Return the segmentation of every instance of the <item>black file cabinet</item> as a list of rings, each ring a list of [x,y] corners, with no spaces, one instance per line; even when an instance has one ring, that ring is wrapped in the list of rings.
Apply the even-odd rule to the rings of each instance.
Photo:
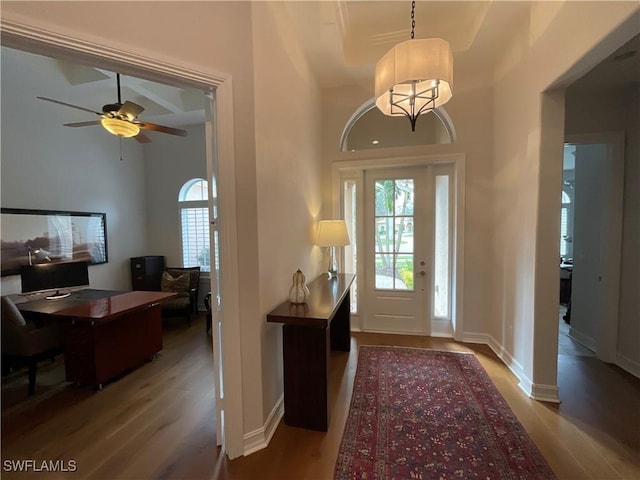
[[[165,267],[165,256],[143,256],[130,258],[131,266],[132,290],[154,291],[160,291],[162,273]]]

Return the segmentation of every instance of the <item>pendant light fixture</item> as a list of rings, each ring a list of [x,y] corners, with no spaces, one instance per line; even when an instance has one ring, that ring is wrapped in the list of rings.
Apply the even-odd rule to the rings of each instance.
[[[394,46],[376,63],[375,78],[375,86],[376,106],[383,114],[391,116],[407,116],[411,123],[412,131],[415,131],[415,126],[418,116],[441,106],[452,98],[453,58],[449,43],[439,38],[414,39],[415,23],[415,0],[411,7],[411,39]]]

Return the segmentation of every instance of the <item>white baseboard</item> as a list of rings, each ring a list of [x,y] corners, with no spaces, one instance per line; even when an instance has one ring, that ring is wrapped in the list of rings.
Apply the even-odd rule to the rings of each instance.
[[[463,342],[487,344],[499,358],[519,380],[518,387],[530,398],[540,401],[555,403],[560,403],[557,385],[546,385],[536,384],[525,374],[521,364],[514,359],[511,355],[495,338],[488,334],[478,333],[465,333],[463,337]]]
[[[500,343],[492,336],[488,334],[474,333],[465,333],[463,337],[463,342],[476,343],[480,343],[488,345],[510,370],[514,373],[521,383],[526,382],[524,383],[533,384],[524,373],[522,367]]]
[[[614,364],[640,379],[640,362],[630,358],[617,351]],[[574,340],[597,355],[597,344],[596,340],[586,335],[575,329],[570,328],[569,333],[570,338]]]
[[[243,455],[246,456],[256,452],[267,447],[278,425],[284,414],[284,397],[281,395],[267,419],[263,427],[243,435]]]
[[[591,337],[570,326],[568,335],[571,338],[593,352],[597,351],[596,350],[596,341]]]
[[[561,403],[559,396],[558,386],[550,385],[533,384],[531,387],[531,393],[529,396],[534,400],[552,403]]]
[[[616,359],[616,364],[621,368],[635,376],[640,378],[640,363],[636,360],[629,358],[622,354],[618,353]]]

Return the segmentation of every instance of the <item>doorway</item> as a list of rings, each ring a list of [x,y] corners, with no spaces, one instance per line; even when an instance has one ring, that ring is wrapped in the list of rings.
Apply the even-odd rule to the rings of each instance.
[[[403,159],[396,162],[377,160],[337,165],[341,206],[339,215],[347,221],[353,244],[344,250],[343,264],[357,275],[354,288],[356,301],[352,306],[352,329],[371,332],[451,337],[461,330],[460,305],[462,296],[460,276],[461,262],[458,253],[463,240],[459,211],[463,202],[463,192],[458,187],[463,171],[463,157],[453,163],[423,159]]]
[[[3,46],[46,56],[57,57],[108,70],[132,74],[151,80],[173,85],[189,86],[210,93],[215,91],[215,98],[208,112],[209,120],[205,125],[207,144],[207,167],[209,179],[215,174],[221,186],[218,193],[221,205],[233,205],[235,196],[235,172],[233,148],[233,108],[230,76],[200,73],[183,67],[170,65],[150,59],[127,55],[104,46],[86,43],[37,30],[24,29],[7,21],[3,25]],[[220,358],[224,357],[224,364],[216,363],[218,385],[225,384],[226,402],[216,402],[218,420],[224,415],[225,422],[218,421],[218,441],[222,443],[228,456],[232,459],[243,454],[242,389],[241,385],[240,356],[239,349],[230,347],[240,343],[239,318],[239,304],[235,279],[238,267],[235,211],[231,206],[219,210],[219,216],[225,216],[226,221],[215,228],[220,240],[220,285],[227,285],[224,312],[220,309],[216,313],[218,320],[224,315],[226,321],[218,321],[214,339]],[[213,126],[213,118],[226,126],[221,130]]]

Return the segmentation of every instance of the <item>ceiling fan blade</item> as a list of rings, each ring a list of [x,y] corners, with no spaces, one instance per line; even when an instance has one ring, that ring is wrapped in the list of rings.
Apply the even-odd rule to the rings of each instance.
[[[146,143],[150,143],[151,141],[148,136],[147,136],[142,132],[139,133],[133,137],[138,143],[142,143],[142,144]]]
[[[175,135],[185,137],[187,136],[187,132],[185,130],[164,126],[146,122],[135,122],[140,128]]]
[[[134,103],[129,101],[125,101],[121,108],[116,112],[119,114],[124,114],[128,116],[132,119],[137,117],[144,109],[143,107]]]
[[[99,115],[103,115],[101,113],[82,107],[74,105],[60,101],[53,99],[39,96],[36,98],[46,101],[58,104],[77,109],[92,113]]]
[[[91,126],[100,125],[101,121],[84,121],[86,122],[81,122],[67,123],[63,124],[63,126],[72,127],[78,127]]]

